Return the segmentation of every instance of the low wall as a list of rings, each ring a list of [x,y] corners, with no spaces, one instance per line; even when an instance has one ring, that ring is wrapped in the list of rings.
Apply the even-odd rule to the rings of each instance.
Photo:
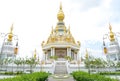
[[[25,73],[30,73],[30,70],[34,71],[32,72],[43,71],[48,72],[54,74],[55,66],[52,62],[51,64],[46,64],[33,66],[31,69],[30,65],[20,65],[18,66],[14,64],[6,65],[0,65],[0,72],[14,72],[21,71]]]

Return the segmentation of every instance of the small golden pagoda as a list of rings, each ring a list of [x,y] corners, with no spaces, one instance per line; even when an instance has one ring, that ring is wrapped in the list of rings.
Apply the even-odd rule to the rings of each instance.
[[[45,55],[45,58],[48,59],[52,56],[57,56],[59,58],[63,58],[67,56],[69,56],[73,59],[76,59],[77,60],[78,53],[80,48],[80,43],[78,40],[77,43],[71,33],[70,28],[70,26],[67,28],[65,25],[64,21],[63,21],[65,17],[64,13],[62,9],[62,4],[60,4],[59,13],[58,11],[57,17],[58,21],[56,26],[54,29],[53,26],[50,34],[50,35],[47,40],[48,41],[43,41],[41,45],[42,47],[42,49]]]

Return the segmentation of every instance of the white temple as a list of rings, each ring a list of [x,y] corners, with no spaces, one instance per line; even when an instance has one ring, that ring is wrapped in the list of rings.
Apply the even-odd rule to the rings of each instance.
[[[58,57],[59,61],[60,59],[64,59],[66,56],[72,58],[70,59],[76,60],[78,59],[78,55],[80,48],[80,43],[78,40],[77,43],[71,33],[70,28],[69,26],[68,29],[65,25],[64,21],[63,21],[65,17],[64,13],[62,9],[62,5],[60,3],[60,8],[58,13],[57,16],[58,21],[55,28],[52,27],[51,33],[47,40],[48,41],[43,41],[41,45],[42,47],[42,49],[44,53],[44,59],[47,60],[52,56],[54,56]]]

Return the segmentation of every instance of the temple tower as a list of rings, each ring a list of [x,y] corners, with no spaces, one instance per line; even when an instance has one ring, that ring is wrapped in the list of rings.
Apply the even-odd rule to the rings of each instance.
[[[0,58],[0,59],[11,58],[13,58],[11,59],[15,58],[18,52],[18,40],[17,36],[13,34],[13,25],[12,23],[10,30],[10,32],[4,35],[4,37],[1,49]],[[14,44],[14,42],[15,42],[15,43]]]
[[[52,56],[56,56],[59,58],[57,59],[64,58],[67,56],[68,56],[74,60],[77,60],[79,49],[80,51],[80,43],[78,40],[77,43],[72,35],[70,28],[70,26],[67,28],[65,25],[64,20],[65,16],[63,11],[62,8],[62,4],[60,4],[59,10],[57,16],[58,21],[55,28],[52,27],[50,36],[48,37],[47,41],[43,41],[41,45],[42,47],[43,53],[44,51],[44,56],[46,57],[43,57],[47,60]]]

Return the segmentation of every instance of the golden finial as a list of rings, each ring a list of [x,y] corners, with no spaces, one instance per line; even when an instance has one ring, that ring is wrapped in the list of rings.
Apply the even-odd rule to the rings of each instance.
[[[62,3],[60,3],[60,9],[57,15],[57,17],[59,21],[63,21],[64,17],[64,14],[62,10]]]
[[[51,34],[55,33],[54,32],[53,27],[52,25],[52,29]]]
[[[10,33],[8,35],[8,41],[12,41],[13,35],[12,30],[13,32],[13,24],[12,24],[10,29]]]
[[[78,45],[80,46],[81,45],[80,41],[77,41]]]
[[[109,29],[111,33],[112,31],[112,27],[110,23],[109,24]]]
[[[62,2],[60,2],[60,10],[62,10]]]
[[[114,33],[112,31],[112,27],[109,22],[109,26],[110,34],[110,41],[114,41],[115,40],[114,35]]]
[[[36,48],[34,51],[34,57],[36,60]]]
[[[70,25],[68,28],[68,34],[70,34]]]

